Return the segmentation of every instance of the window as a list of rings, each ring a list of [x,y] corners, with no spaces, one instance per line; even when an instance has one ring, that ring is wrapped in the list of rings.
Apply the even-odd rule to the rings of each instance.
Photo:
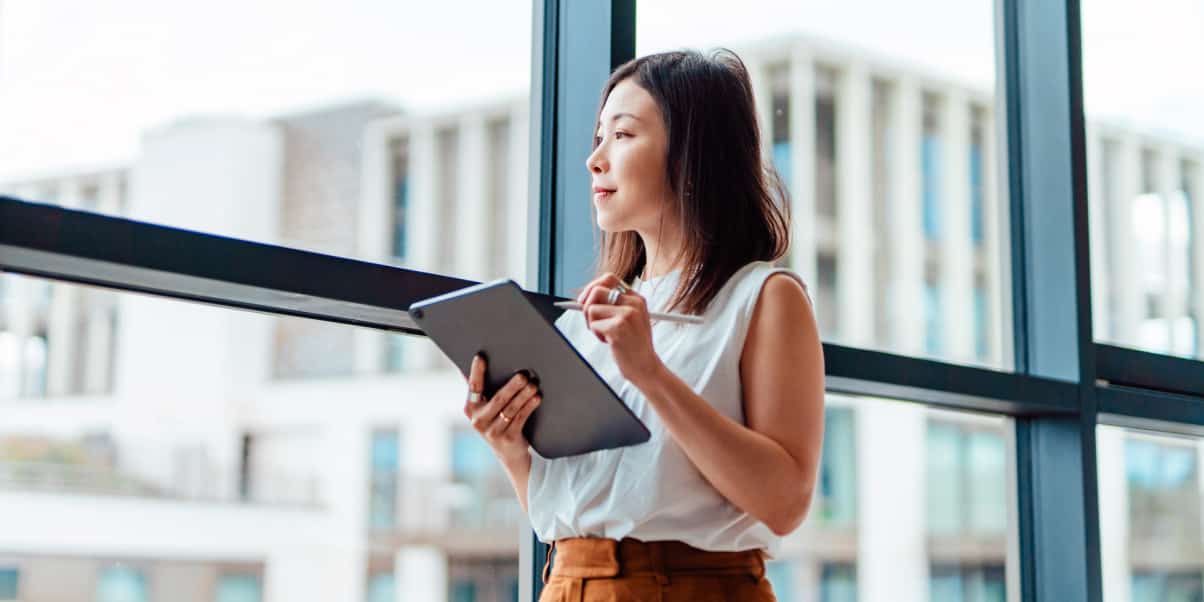
[[[829,407],[825,414],[825,437],[823,445],[816,506],[819,522],[836,527],[853,527],[856,518],[857,498],[856,446],[853,409],[846,407]]]
[[[369,517],[370,526],[375,529],[386,529],[395,527],[399,516],[397,504],[400,464],[400,446],[398,430],[374,430],[371,437],[371,491]]]
[[[1089,213],[1091,226],[1093,310],[1097,315],[1095,337],[1101,342],[1159,353],[1196,358],[1202,357],[1198,321],[1204,309],[1200,236],[1204,229],[1198,205],[1204,177],[1204,90],[1183,83],[1175,74],[1190,68],[1204,31],[1198,4],[1168,0],[1155,1],[1136,16],[1122,6],[1105,0],[1090,0],[1082,3],[1082,70],[1087,152]]]
[[[946,2],[894,3],[883,0],[857,0],[819,11],[804,3],[775,0],[751,0],[738,13],[679,0],[640,5],[636,19],[636,55],[686,48],[732,48],[748,66],[763,139],[764,160],[790,183],[794,233],[789,265],[822,292],[816,298],[821,338],[832,343],[1006,369],[1012,362],[1003,345],[1010,317],[1006,208],[995,173],[1001,166],[996,130],[1002,114],[995,93],[996,70],[995,3],[979,0],[954,6]],[[987,347],[974,326],[974,278],[980,271],[992,310],[984,313]],[[936,315],[916,316],[926,307],[925,270],[934,265],[943,301]],[[822,289],[833,282],[833,303],[824,301]],[[943,340],[937,345],[932,335],[938,329]],[[929,316],[929,328],[915,326]]]
[[[928,512],[929,529],[931,534],[1004,534],[1006,527],[1006,454],[1003,434],[993,428],[984,428],[973,424],[930,420],[927,427]]]
[[[217,587],[216,602],[260,602],[263,598],[261,580],[260,576],[249,574],[225,574],[220,576]]]
[[[854,602],[858,601],[856,568],[850,565],[828,564],[823,566],[821,574],[820,597],[820,602]]]
[[[0,568],[0,600],[17,600],[19,592],[19,579],[20,573],[18,569],[14,568]]]
[[[97,580],[97,591],[96,596],[97,602],[149,602],[147,579],[142,571],[127,567],[115,566],[102,569]]]
[[[1007,601],[1004,566],[987,566],[977,567],[936,565],[931,568],[931,602],[1003,602]]]
[[[395,578],[392,572],[387,573],[379,573],[370,575],[366,591],[366,602],[394,602],[398,599],[397,596]]]
[[[1101,425],[1097,430],[1101,551],[1105,600],[1199,600],[1201,595],[1201,577],[1204,573],[1204,542],[1202,538],[1199,464],[1200,444],[1199,439]]]

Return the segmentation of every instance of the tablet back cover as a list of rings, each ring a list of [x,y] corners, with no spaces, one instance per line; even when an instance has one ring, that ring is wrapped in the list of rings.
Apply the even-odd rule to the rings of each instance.
[[[650,432],[554,325],[543,316],[518,285],[509,278],[473,286],[411,304],[409,311],[415,322],[467,378],[474,354],[481,350],[488,359],[485,389],[486,398],[490,397],[518,371],[527,370],[537,379],[543,399],[540,407],[529,417],[523,432],[537,453],[548,459],[641,443],[649,440]]]

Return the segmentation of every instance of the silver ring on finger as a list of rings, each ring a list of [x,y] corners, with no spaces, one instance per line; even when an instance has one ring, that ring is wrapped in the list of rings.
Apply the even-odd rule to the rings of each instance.
[[[477,403],[481,401],[482,397],[482,393],[474,391],[470,391],[468,397],[468,401],[473,403]]]
[[[617,285],[618,290],[620,290],[621,294],[625,294],[631,292],[632,289],[627,286],[624,282],[620,281]]]
[[[607,303],[610,305],[616,305],[620,296],[623,292],[619,288],[615,288],[610,291],[607,297]]]

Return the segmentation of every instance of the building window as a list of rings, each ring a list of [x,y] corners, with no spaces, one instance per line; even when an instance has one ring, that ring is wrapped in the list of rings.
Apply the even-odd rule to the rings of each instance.
[[[787,190],[791,190],[792,173],[791,169],[790,114],[789,65],[780,65],[771,69],[769,75],[772,87],[771,112],[771,144],[772,152],[771,161],[774,168]]]
[[[397,599],[395,578],[393,572],[386,572],[370,575],[367,586],[365,598],[366,602],[395,602]]]
[[[1158,541],[1165,550],[1181,544],[1194,552],[1200,548],[1200,496],[1197,483],[1197,450],[1195,445],[1166,443],[1134,436],[1125,441],[1125,468],[1129,494],[1129,525],[1132,539],[1150,542]]]
[[[461,527],[473,529],[497,529],[518,519],[521,509],[505,474],[489,446],[475,430],[455,429],[452,439],[452,479],[456,483],[467,487],[468,494],[458,502],[453,511],[452,522]]]
[[[981,361],[986,361],[990,353],[990,346],[988,320],[988,301],[985,283],[981,283],[981,277],[976,277],[976,285],[973,292],[973,309],[975,352],[977,358]]]
[[[819,493],[819,518],[823,525],[846,528],[854,525],[856,518],[857,495],[856,444],[853,409],[845,407],[829,407],[825,413],[825,434],[822,445],[821,466],[818,485]]]
[[[149,601],[147,582],[146,578],[142,571],[127,567],[116,566],[103,569],[99,575],[97,583],[97,602],[145,602]]]
[[[1199,570],[1179,572],[1157,572],[1141,571],[1132,573],[1132,585],[1130,602],[1197,602],[1204,599],[1204,578]]]
[[[19,571],[15,568],[0,568],[0,601],[18,600],[19,591]]]
[[[262,594],[261,577],[255,574],[224,574],[219,577],[216,592],[216,602],[261,602]]]
[[[836,217],[837,180],[836,173],[837,166],[836,111],[834,88],[835,75],[829,69],[819,69],[816,74],[817,94],[815,101],[816,122],[815,127],[816,146],[815,201],[819,215],[832,218]]]
[[[410,189],[410,173],[409,140],[404,138],[392,142],[391,146],[392,166],[392,185],[393,219],[392,243],[390,248],[391,253],[396,260],[403,262],[407,259],[407,239],[408,213]]]
[[[839,324],[838,308],[836,303],[838,278],[837,267],[837,258],[835,254],[829,251],[821,251],[817,257],[817,272],[818,290],[816,311],[819,325],[825,339],[835,339]]]
[[[798,599],[795,588],[795,559],[784,559],[766,562],[766,577],[772,585],[776,598],[783,601],[793,601]]]
[[[934,282],[925,282],[924,291],[925,327],[925,351],[931,355],[941,355],[943,346],[942,341],[941,319],[942,303],[940,286]]]
[[[933,565],[930,570],[930,601],[935,602],[1006,602],[1005,574],[1003,565],[970,566],[962,565]]]
[[[923,112],[923,136],[920,142],[920,171],[922,188],[921,199],[923,203],[923,236],[930,241],[937,241],[940,237],[940,179],[942,175],[942,165],[940,165],[940,130],[934,102],[926,100]]]
[[[372,431],[370,450],[370,482],[369,519],[370,527],[374,529],[388,529],[396,527],[398,518],[397,504],[400,463],[400,438],[397,429],[384,429]]]
[[[825,563],[821,570],[820,593],[820,602],[857,602],[856,571],[854,565],[839,563]]]
[[[513,556],[503,557],[465,557],[451,556],[449,560],[449,566],[447,598],[449,602],[518,602],[518,573],[517,558]]]
[[[929,533],[936,535],[958,535],[967,533],[993,535],[1005,533],[1007,524],[1006,449],[1002,433],[973,426],[930,420],[926,431],[928,526]]]
[[[22,351],[22,379],[21,396],[26,397],[38,398],[47,396],[48,348],[48,340],[46,332],[44,327],[25,339]]]
[[[980,110],[974,110],[973,124],[971,134],[971,143],[969,156],[971,239],[976,244],[981,244],[984,240],[985,229],[984,218],[985,187],[984,164],[984,150],[985,146],[981,114]]]

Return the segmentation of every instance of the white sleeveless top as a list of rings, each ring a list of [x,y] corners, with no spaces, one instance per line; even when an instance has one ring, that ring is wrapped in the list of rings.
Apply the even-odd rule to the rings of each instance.
[[[764,523],[733,505],[708,483],[670,434],[643,393],[623,378],[609,348],[587,329],[582,312],[565,311],[555,325],[651,431],[651,439],[643,444],[548,460],[533,451],[528,488],[529,517],[537,536],[544,542],[571,537],[633,538],[646,541],[678,540],[707,551],[736,551],[761,548],[775,557],[781,540]],[[753,310],[763,283],[774,272],[787,272],[802,283],[797,273],[762,260],[746,265],[733,274],[702,315],[704,324],[652,323],[653,347],[665,365],[722,414],[744,425],[744,418],[739,363]],[[643,282],[637,278],[632,287],[646,298],[650,311],[664,311],[680,277],[680,270]]]

